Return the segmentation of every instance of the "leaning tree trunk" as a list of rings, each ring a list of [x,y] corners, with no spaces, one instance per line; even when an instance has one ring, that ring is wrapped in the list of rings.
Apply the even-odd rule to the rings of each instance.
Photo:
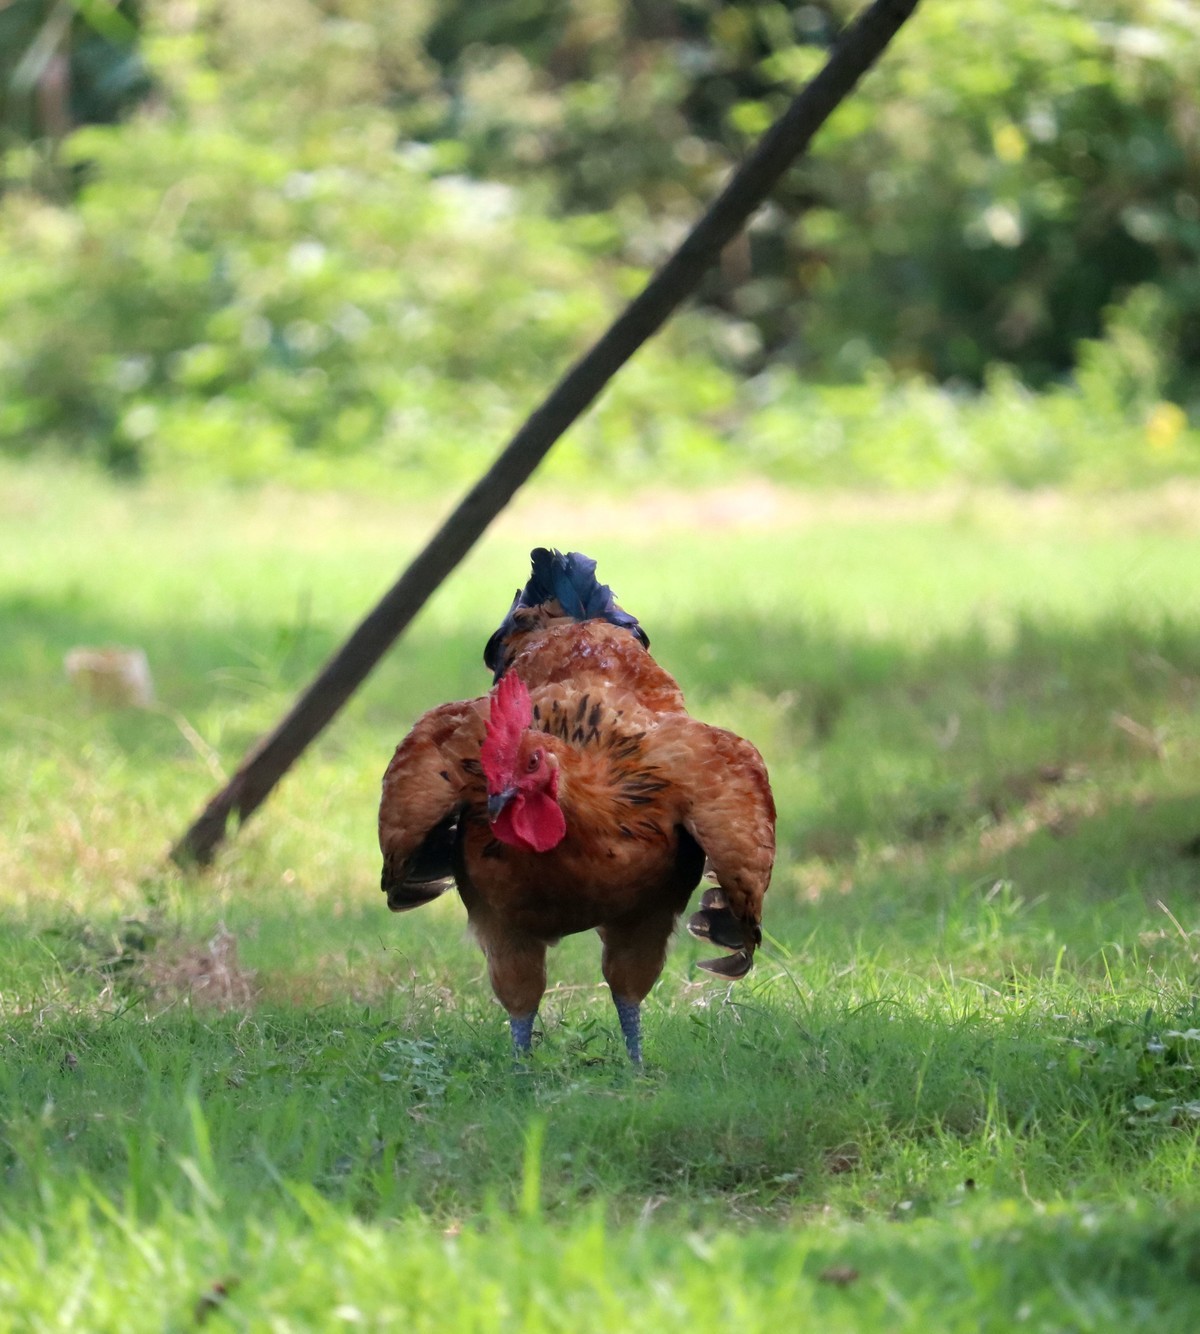
[[[337,713],[440,584],[460,562],[569,426],[584,412],[619,369],[689,295],[782,176],[916,8],[918,0],[875,0],[839,38],[825,65],[766,134],[683,242],[593,347],[571,367],[407,569],[337,651],[273,731],[252,748],[228,784],[218,792],[170,852],[177,863],[208,863],[225,835],[231,814],[243,823],[265,799],[280,778]]]

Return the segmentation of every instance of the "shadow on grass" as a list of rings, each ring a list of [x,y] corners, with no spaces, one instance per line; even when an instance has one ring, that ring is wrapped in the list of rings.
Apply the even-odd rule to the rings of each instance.
[[[1130,616],[1083,625],[1045,620],[1019,620],[1002,640],[978,627],[919,647],[891,638],[854,637],[802,618],[700,617],[651,627],[656,655],[677,673],[699,715],[748,734],[768,756],[780,811],[781,868],[797,860],[829,866],[833,884],[852,874],[856,888],[869,899],[901,897],[871,888],[884,878],[908,877],[912,909],[933,910],[927,865],[957,880],[1021,882],[1029,895],[1075,893],[1098,898],[1136,892],[1141,903],[1195,893],[1200,859],[1181,854],[1199,833],[1200,741],[1200,628]],[[73,754],[89,728],[137,760],[142,779],[190,752],[169,718],[89,708],[72,694],[62,674],[61,657],[74,644],[123,642],[146,649],[164,706],[191,720],[230,768],[261,732],[273,724],[339,641],[344,628],[314,623],[296,613],[273,620],[212,625],[179,609],[173,621],[95,616],[82,593],[53,599],[14,598],[0,604],[0,667],[14,730],[43,718],[62,735],[38,747],[45,758],[60,744]],[[491,625],[448,636],[419,626],[392,650],[336,728],[358,748],[378,747],[379,768],[417,713],[436,702],[488,688],[480,654]],[[171,791],[191,784],[185,819],[212,789],[212,775],[198,764],[187,774],[172,770]],[[785,900],[785,884],[778,876],[773,905]],[[270,819],[269,804],[254,826]]]
[[[688,619],[651,628],[656,655],[677,673],[698,715],[748,734],[768,756],[780,812],[781,867],[797,861],[832,866],[831,883],[850,875],[865,894],[889,861],[887,876],[910,874],[913,905],[925,903],[922,884],[929,861],[955,879],[1020,881],[1037,894],[1119,895],[1133,889],[1145,901],[1195,892],[1200,859],[1183,854],[1200,832],[1200,766],[1200,628],[1130,616],[1086,624],[1020,619],[1002,639],[976,628],[917,647],[893,638],[853,637],[814,622],[729,616]],[[187,752],[178,728],[165,717],[91,709],[72,696],[61,670],[62,654],[78,642],[135,644],[147,650],[164,707],[192,720],[230,768],[261,732],[272,725],[340,640],[343,630],[299,617],[214,625],[186,616],[149,622],[96,617],[81,593],[52,600],[11,599],[1,604],[0,672],[7,681],[9,716],[17,722],[50,719],[73,750],[77,718],[136,758],[144,773]],[[419,626],[392,650],[336,728],[358,748],[378,746],[380,768],[415,716],[434,703],[488,688],[480,654],[491,625],[448,636]],[[211,774],[195,769],[193,804],[212,788]],[[778,876],[774,904],[785,897]]]
[[[1200,797],[1200,793],[1177,797],[1106,801],[1101,797],[1087,813],[1024,808],[1006,829],[998,829],[992,839],[985,839],[974,868],[977,875],[1043,886],[1048,892],[1059,886],[1092,897],[1109,897],[1124,893],[1136,893],[1149,905],[1181,893],[1190,908],[1200,896]]]

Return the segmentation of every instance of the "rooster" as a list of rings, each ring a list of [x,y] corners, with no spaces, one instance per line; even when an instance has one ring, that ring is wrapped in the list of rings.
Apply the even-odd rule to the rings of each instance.
[[[485,648],[484,660],[495,676],[490,694],[430,709],[398,747],[383,778],[379,821],[383,889],[393,912],[417,908],[456,884],[474,934],[485,954],[493,990],[507,1011],[516,1053],[529,1051],[535,1017],[546,985],[546,949],[567,935],[595,928],[602,941],[602,967],[632,1062],[641,1064],[641,1004],[662,971],[672,931],[707,867],[717,886],[705,892],[688,929],[730,952],[699,966],[730,980],[746,975],[761,937],[761,908],[773,867],[775,810],[765,765],[749,741],[690,717],[675,679],[653,660],[644,629],[595,578],[595,563],[581,554],[534,549],[531,576]]]

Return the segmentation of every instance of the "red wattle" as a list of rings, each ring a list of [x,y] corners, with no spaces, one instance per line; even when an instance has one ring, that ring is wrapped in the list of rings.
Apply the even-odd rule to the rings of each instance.
[[[539,792],[528,795],[518,793],[502,811],[491,827],[497,838],[511,846],[534,852],[546,852],[556,846],[565,837],[566,827],[565,818],[557,802],[546,793]]]

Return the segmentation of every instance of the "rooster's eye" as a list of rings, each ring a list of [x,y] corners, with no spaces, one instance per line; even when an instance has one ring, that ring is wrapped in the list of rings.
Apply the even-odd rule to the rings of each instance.
[[[527,767],[529,772],[535,771],[541,762],[542,754],[541,750],[536,750],[531,756]]]

